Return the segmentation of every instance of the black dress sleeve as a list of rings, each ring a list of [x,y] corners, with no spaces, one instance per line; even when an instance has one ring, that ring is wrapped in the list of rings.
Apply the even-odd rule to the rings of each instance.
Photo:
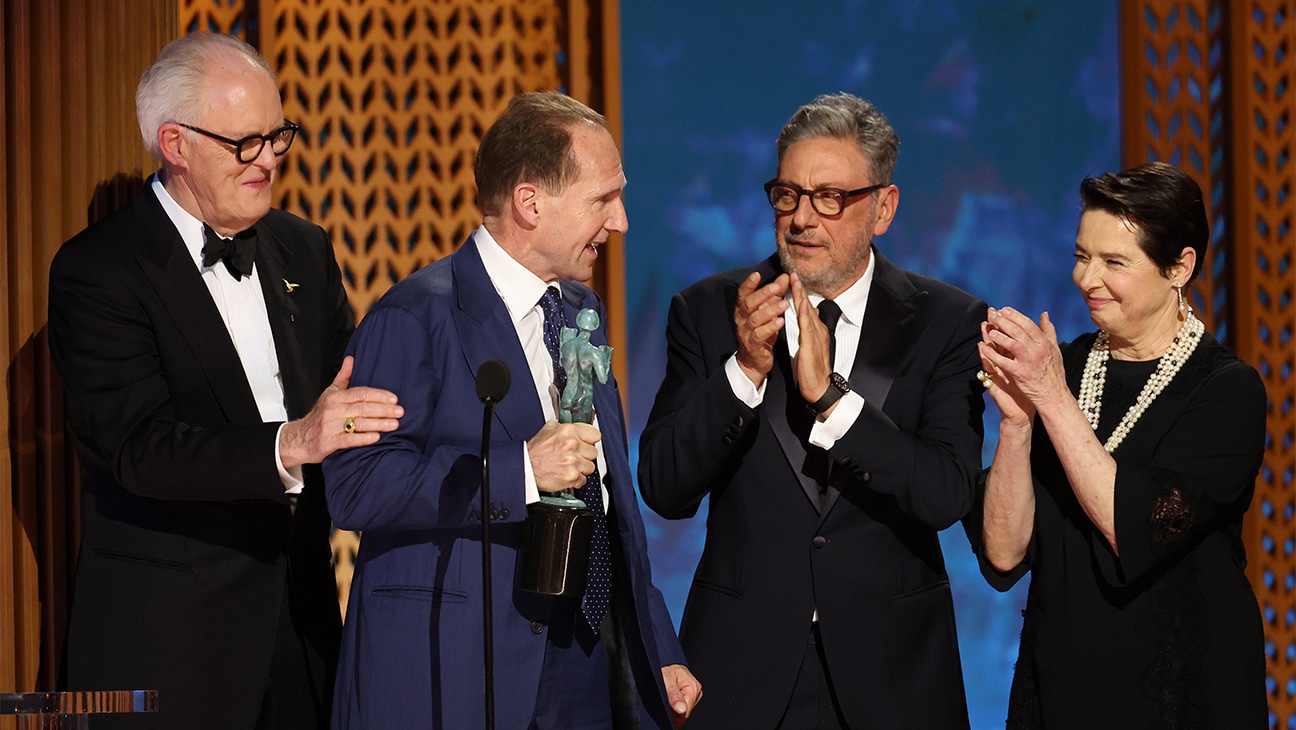
[[[1251,501],[1256,473],[1263,457],[1266,395],[1262,381],[1253,369],[1230,355],[1195,386],[1187,406],[1160,439],[1148,464],[1118,464],[1115,485],[1115,516],[1118,559],[1105,544],[1094,546],[1094,555],[1105,579],[1114,586],[1129,584],[1194,547],[1207,534],[1240,519]]]

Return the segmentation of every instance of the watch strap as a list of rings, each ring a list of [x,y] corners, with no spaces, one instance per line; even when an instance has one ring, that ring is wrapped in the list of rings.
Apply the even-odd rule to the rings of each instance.
[[[829,377],[829,386],[823,395],[813,403],[806,403],[806,407],[813,415],[818,416],[826,411],[846,394],[850,391],[849,383],[844,377],[834,371]]]

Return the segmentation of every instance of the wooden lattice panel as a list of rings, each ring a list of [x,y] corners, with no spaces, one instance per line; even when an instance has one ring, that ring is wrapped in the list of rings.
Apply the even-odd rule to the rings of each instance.
[[[179,12],[179,26],[180,36],[198,32],[226,33],[248,39],[244,0],[178,0]]]
[[[1265,461],[1256,484],[1256,504],[1248,528],[1252,581],[1264,613],[1271,727],[1296,728],[1296,522],[1296,502],[1291,493],[1295,466],[1292,367],[1292,327],[1296,314],[1292,306],[1292,187],[1296,173],[1292,163],[1292,46],[1296,41],[1291,1],[1237,1],[1230,10],[1234,100],[1232,117],[1235,157],[1236,258],[1239,263],[1235,303],[1239,353],[1258,368],[1269,395]]]
[[[1291,159],[1293,140],[1292,50],[1296,40],[1292,1],[1240,0],[1230,7],[1231,82],[1234,95],[1232,120],[1238,276],[1235,303],[1239,353],[1259,369],[1269,395],[1266,456],[1258,482],[1248,531],[1251,571],[1265,621],[1271,728],[1296,728],[1296,499],[1292,498],[1296,466],[1296,416],[1293,412],[1293,345],[1291,338],[1296,311],[1293,305],[1292,239],[1292,194],[1296,171]]]
[[[1185,169],[1202,187],[1212,228],[1210,248],[1201,273],[1192,286],[1191,299],[1194,310],[1218,339],[1229,340],[1228,281],[1229,247],[1226,185],[1228,157],[1221,138],[1226,128],[1227,102],[1222,46],[1226,39],[1219,0],[1162,1],[1143,0],[1122,5],[1124,88],[1123,109],[1124,167],[1151,161],[1165,161]]]
[[[474,202],[473,159],[482,135],[515,93],[558,86],[557,10],[553,4],[514,0],[507,2],[281,1],[266,9],[263,51],[279,74],[287,116],[305,127],[276,188],[282,207],[325,226],[333,238],[353,306],[360,315],[394,283],[425,264],[451,253],[481,221]]]

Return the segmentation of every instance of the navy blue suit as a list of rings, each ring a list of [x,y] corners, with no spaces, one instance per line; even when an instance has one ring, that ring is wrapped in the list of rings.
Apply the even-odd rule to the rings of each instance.
[[[512,370],[513,388],[496,409],[491,445],[493,612],[497,728],[526,728],[534,712],[552,607],[551,600],[514,590],[515,561],[526,515],[523,442],[537,434],[545,420],[515,328],[482,263],[472,238],[456,253],[426,267],[394,286],[365,317],[350,346],[357,363],[352,383],[395,391],[406,411],[399,428],[371,446],[333,454],[324,464],[330,510],[337,527],[363,531],[347,612],[334,715],[334,728],[416,727],[479,728],[484,714],[480,518],[480,447],[482,406],[475,393],[475,373],[484,360],[501,359]],[[632,710],[647,727],[671,727],[660,667],[685,661],[661,596],[651,583],[644,531],[631,478],[620,397],[614,380],[595,386],[594,401],[603,438],[615,568],[612,606],[637,692]],[[578,283],[562,281],[567,319],[573,322],[580,308],[593,308],[606,320],[596,294]],[[590,337],[596,345],[608,342],[602,327]]]

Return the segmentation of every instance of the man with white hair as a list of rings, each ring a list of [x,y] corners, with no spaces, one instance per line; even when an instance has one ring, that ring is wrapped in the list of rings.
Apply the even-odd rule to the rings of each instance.
[[[83,529],[62,672],[69,690],[158,689],[159,713],[96,719],[95,728],[327,728],[340,627],[319,461],[337,449],[372,443],[403,414],[392,392],[348,387],[352,362],[342,357],[354,325],[329,238],[321,228],[271,207],[271,184],[299,126],[285,120],[273,72],[252,46],[229,36],[198,34],[170,43],[141,78],[135,99],[144,142],[163,165],[132,204],[65,243],[51,266],[49,328],[52,358],[63,379],[81,467]]]

